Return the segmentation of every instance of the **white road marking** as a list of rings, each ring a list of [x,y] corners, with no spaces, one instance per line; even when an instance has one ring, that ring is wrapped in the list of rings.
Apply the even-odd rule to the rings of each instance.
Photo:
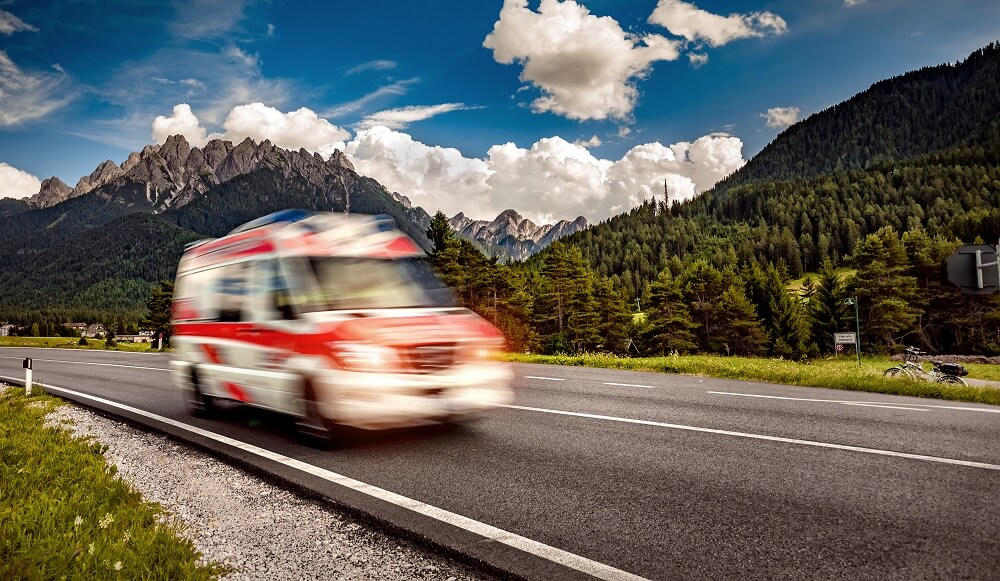
[[[629,387],[648,388],[652,388],[655,386],[648,385],[630,384],[626,383],[622,383],[604,382],[603,385],[618,386]]]
[[[532,376],[524,376],[524,378],[529,379],[533,379],[553,381],[565,381],[565,378],[554,378],[550,377]]]
[[[816,402],[846,404],[867,404],[884,405],[880,402],[863,401],[851,400],[837,400],[806,398],[800,398],[784,396],[778,396],[754,394],[731,392],[707,391],[706,393],[721,395],[725,395],[771,399]],[[916,406],[922,408],[947,409],[954,410],[991,413],[1000,413],[1000,407],[993,408],[981,407],[974,407],[917,403],[891,402],[892,406]]]
[[[130,406],[81,392],[46,384],[39,384],[49,390],[100,403],[143,416],[233,447],[301,471],[400,507],[405,508],[492,540],[606,581],[650,581],[645,578],[539,542],[437,507],[351,478],[263,448]],[[0,376],[0,378],[21,381],[16,378]]]
[[[1000,465],[940,457],[847,445],[765,435],[699,427],[636,419],[531,407],[512,405],[498,405],[498,407],[544,413],[643,425],[688,431],[746,438],[857,452],[932,462],[993,470],[1000,470]]]
[[[163,368],[149,367],[115,364],[77,361],[55,360],[32,358],[32,362],[52,362],[76,364],[100,366],[105,366],[126,368],[163,371],[169,372],[170,368]],[[16,357],[0,356],[0,358],[9,359],[22,359],[24,358]]]
[[[862,402],[840,402],[844,405],[890,409],[925,412],[930,410],[923,408],[895,406],[876,403]]]

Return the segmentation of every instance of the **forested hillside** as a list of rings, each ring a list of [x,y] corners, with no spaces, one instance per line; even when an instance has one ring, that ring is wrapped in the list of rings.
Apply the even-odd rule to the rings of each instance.
[[[716,186],[716,192],[754,181],[789,179],[864,167],[873,160],[907,158],[970,143],[1000,115],[1000,43],[992,43],[982,49],[975,51],[964,62],[930,67],[878,82],[865,91],[788,128],[742,168]]]

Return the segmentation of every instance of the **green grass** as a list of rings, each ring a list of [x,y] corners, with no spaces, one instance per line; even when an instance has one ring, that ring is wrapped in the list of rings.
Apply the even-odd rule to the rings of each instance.
[[[0,337],[0,347],[44,347],[78,349],[91,349],[104,350],[106,341],[87,338],[88,345],[79,345],[79,338],[53,337]],[[118,342],[113,349],[119,351],[142,352],[156,352],[152,343],[128,343]]]
[[[160,505],[147,502],[105,462],[102,445],[89,439],[76,438],[64,427],[44,426],[43,417],[62,402],[47,395],[25,396],[23,388],[0,388],[0,544],[0,579],[214,579],[230,569],[215,563],[199,563],[200,554],[190,541],[179,536],[181,526]]]
[[[989,387],[959,386],[904,379],[883,378],[882,371],[896,364],[885,357],[865,357],[860,368],[856,359],[845,358],[813,361],[806,363],[774,359],[694,355],[639,358],[623,358],[607,354],[561,355],[552,356],[513,354],[510,359],[515,362],[581,366],[641,371],[674,373],[805,386],[894,394],[1000,405],[1000,389]],[[967,365],[973,378],[990,379],[1000,375],[1000,371],[989,365]],[[988,375],[983,368],[991,368]]]

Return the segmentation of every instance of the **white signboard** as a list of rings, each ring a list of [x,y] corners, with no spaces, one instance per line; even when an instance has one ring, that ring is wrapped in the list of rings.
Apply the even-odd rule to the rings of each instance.
[[[834,333],[834,340],[835,344],[856,344],[856,334],[852,332],[845,332],[841,333]]]

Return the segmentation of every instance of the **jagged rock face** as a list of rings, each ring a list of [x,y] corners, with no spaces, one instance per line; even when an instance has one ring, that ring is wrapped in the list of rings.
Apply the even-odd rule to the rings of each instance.
[[[571,222],[563,220],[554,225],[545,225],[539,226],[524,218],[513,209],[507,209],[491,221],[473,220],[460,213],[450,219],[449,223],[453,230],[461,236],[484,245],[492,254],[509,256],[515,260],[522,260],[544,248],[556,240],[588,227],[586,219],[582,216]]]
[[[213,186],[264,167],[278,170],[286,177],[297,175],[318,186],[326,186],[333,182],[344,183],[344,172],[354,172],[353,165],[341,151],[335,151],[327,161],[318,154],[312,154],[302,149],[296,152],[280,149],[267,140],[258,144],[249,138],[235,146],[230,142],[217,139],[210,141],[202,148],[192,147],[182,135],[172,135],[161,145],[148,145],[139,152],[133,152],[120,167],[110,160],[103,162],[88,176],[82,177],[75,188],[70,188],[56,178],[44,181],[40,192],[27,201],[31,207],[42,209],[101,188],[109,190],[102,196],[110,199],[124,187],[132,192],[136,187],[123,185],[132,182],[145,188],[146,203],[152,205],[155,212],[183,206]]]
[[[73,189],[68,186],[57,177],[54,176],[42,181],[39,192],[27,200],[28,205],[32,207],[46,207],[54,205],[64,201],[72,197]]]

